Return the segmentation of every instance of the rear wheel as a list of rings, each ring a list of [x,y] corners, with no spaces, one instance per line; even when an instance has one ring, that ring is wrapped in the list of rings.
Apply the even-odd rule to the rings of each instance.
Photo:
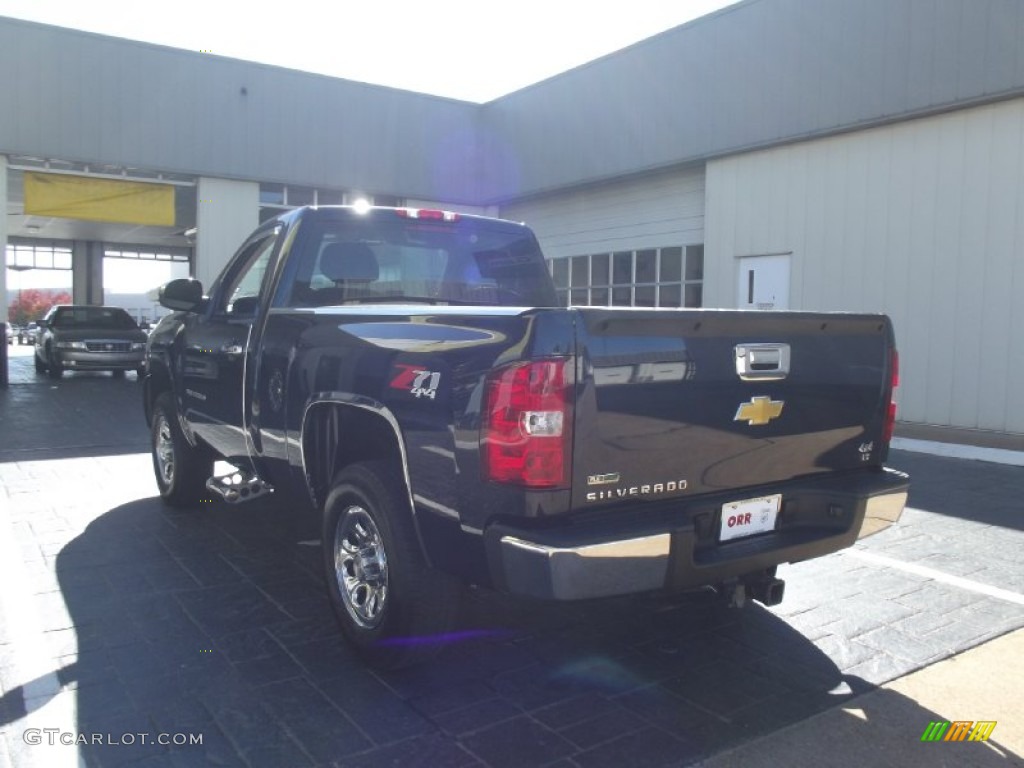
[[[34,368],[35,372],[40,374],[46,372],[46,367],[36,351],[37,350],[33,350],[33,354]]]
[[[385,462],[369,462],[350,466],[337,476],[325,503],[322,538],[329,596],[344,634],[362,657],[378,668],[396,668],[423,661],[439,651],[457,613],[460,588],[453,578],[429,568],[424,561],[405,500],[399,495],[405,481]]]
[[[213,460],[209,451],[203,447],[190,445],[181,429],[173,399],[170,393],[165,392],[159,395],[154,404],[151,428],[152,459],[157,483],[162,500],[171,507],[182,507],[193,506],[206,496],[205,482],[212,474]]]

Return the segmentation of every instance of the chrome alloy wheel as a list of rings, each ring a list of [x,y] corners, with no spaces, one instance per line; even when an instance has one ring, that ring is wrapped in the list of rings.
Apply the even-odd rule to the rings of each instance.
[[[340,594],[347,611],[355,623],[362,628],[371,629],[377,626],[382,619],[388,596],[388,573],[387,558],[380,533],[373,520],[363,507],[351,504],[340,515],[335,529],[334,544],[334,560],[335,574]]]
[[[157,466],[163,484],[169,488],[173,484],[175,472],[175,461],[173,439],[171,431],[171,425],[166,416],[162,412],[157,415],[156,442],[154,449]]]

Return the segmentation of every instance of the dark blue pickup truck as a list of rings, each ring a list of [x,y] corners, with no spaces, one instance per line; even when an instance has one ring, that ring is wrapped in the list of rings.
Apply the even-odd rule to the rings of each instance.
[[[898,519],[906,500],[908,478],[884,467],[894,422],[897,361],[890,321],[883,315],[700,310],[560,307],[536,238],[525,225],[425,208],[303,208],[267,221],[249,237],[206,293],[195,280],[175,280],[161,288],[161,303],[174,311],[149,336],[144,387],[157,484],[167,504],[190,507],[213,494],[238,503],[273,492],[287,505],[312,505],[323,518],[322,542],[328,589],[345,635],[371,661],[385,666],[407,663],[448,625],[461,583],[560,601],[714,586],[739,604],[748,597],[773,605],[783,597],[775,566],[836,551]],[[231,470],[214,476],[214,461],[226,461]]]

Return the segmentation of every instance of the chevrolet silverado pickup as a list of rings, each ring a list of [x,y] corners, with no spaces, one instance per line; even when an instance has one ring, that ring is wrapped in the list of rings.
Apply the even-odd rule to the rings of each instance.
[[[160,290],[161,303],[172,311],[148,337],[143,396],[159,493],[169,505],[195,507],[212,493],[233,504],[273,493],[282,510],[310,508],[320,514],[327,589],[345,637],[373,664],[404,665],[445,630],[462,583],[552,600],[579,600],[635,593],[714,587],[740,604],[747,598],[774,605],[784,594],[775,566],[832,553],[897,520],[906,500],[908,477],[884,467],[894,423],[897,358],[890,321],[885,315],[714,310],[560,307],[535,235],[523,224],[432,209],[323,207],[297,209],[265,222],[248,238],[206,292],[195,279],[173,280]]]

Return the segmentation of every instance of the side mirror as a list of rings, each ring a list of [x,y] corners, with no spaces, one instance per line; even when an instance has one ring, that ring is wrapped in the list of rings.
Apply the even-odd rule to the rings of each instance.
[[[197,310],[203,301],[203,288],[201,282],[191,278],[182,278],[173,280],[160,287],[158,294],[158,300],[161,305],[171,310],[191,312]]]

